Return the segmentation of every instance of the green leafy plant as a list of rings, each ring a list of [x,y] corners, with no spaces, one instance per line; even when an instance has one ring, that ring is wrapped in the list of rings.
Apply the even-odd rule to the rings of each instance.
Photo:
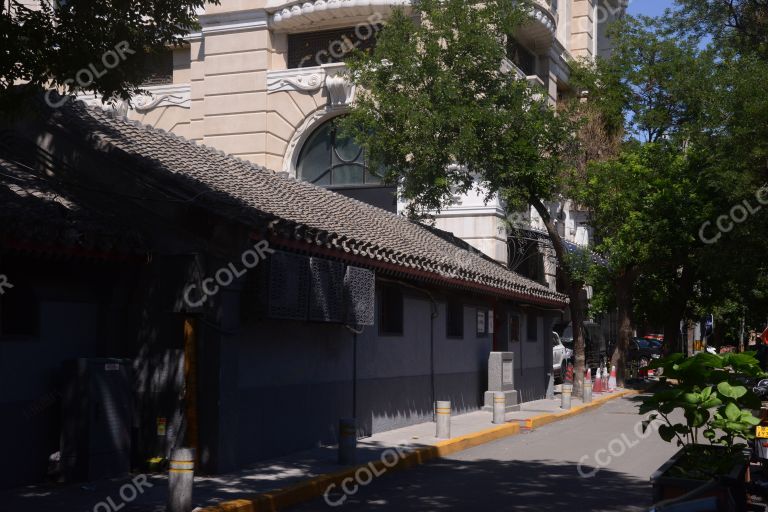
[[[643,425],[646,430],[650,423],[660,420],[664,422],[658,428],[659,435],[667,442],[677,441],[678,446],[686,448],[686,452],[673,471],[692,478],[707,478],[727,472],[734,462],[741,457],[747,441],[754,438],[754,427],[761,422],[750,411],[760,408],[760,400],[745,384],[747,380],[763,374],[753,353],[729,353],[717,355],[704,352],[688,358],[678,352],[652,363],[652,368],[662,368],[664,377],[660,386],[651,396],[645,399],[640,407],[640,414],[651,413]]]

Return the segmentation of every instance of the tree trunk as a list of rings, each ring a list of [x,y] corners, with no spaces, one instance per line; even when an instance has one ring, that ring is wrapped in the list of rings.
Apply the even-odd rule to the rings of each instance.
[[[584,312],[584,306],[581,293],[584,283],[574,281],[568,261],[564,244],[546,207],[539,198],[530,198],[530,203],[542,219],[553,244],[562,278],[569,300],[574,340],[574,354],[575,364],[574,371],[573,396],[581,396],[585,372],[585,341],[583,328]]]
[[[622,270],[619,274],[615,281],[618,316],[618,340],[611,359],[611,365],[616,366],[617,372],[617,386],[622,387],[625,385],[626,379],[625,371],[626,367],[626,360],[633,333],[633,324],[632,320],[633,300],[632,287],[639,274],[637,266],[631,266]]]
[[[680,323],[683,319],[692,287],[692,276],[689,266],[683,266],[680,276],[676,281],[675,286],[676,289],[671,290],[672,293],[668,309],[669,313],[664,321],[664,343],[671,353],[675,352],[684,353],[683,341],[680,332]]]

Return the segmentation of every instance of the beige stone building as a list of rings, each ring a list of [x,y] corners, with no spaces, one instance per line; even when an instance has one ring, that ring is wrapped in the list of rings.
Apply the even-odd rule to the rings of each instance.
[[[152,96],[137,98],[129,117],[300,179],[304,179],[394,211],[398,206],[391,188],[381,186],[376,176],[367,170],[365,156],[352,141],[337,139],[332,119],[345,113],[354,98],[355,88],[340,76],[345,67],[340,58],[348,47],[372,44],[375,27],[386,21],[395,6],[407,7],[408,0],[222,0],[221,6],[210,6],[200,13],[201,31],[188,37],[188,46],[174,50],[159,67],[150,89]],[[569,61],[603,54],[610,48],[605,33],[606,26],[623,13],[622,0],[534,0],[529,24],[521,29],[512,42],[506,67],[523,79],[543,86],[553,103],[572,92],[569,87]],[[469,193],[437,215],[436,226],[457,235],[497,261],[508,263],[508,227],[506,207],[498,200],[485,204],[482,193]],[[562,231],[575,243],[590,239],[579,225],[566,226],[580,215],[564,212]],[[550,264],[546,281],[554,288],[554,265]],[[524,215],[535,228],[536,213]]]

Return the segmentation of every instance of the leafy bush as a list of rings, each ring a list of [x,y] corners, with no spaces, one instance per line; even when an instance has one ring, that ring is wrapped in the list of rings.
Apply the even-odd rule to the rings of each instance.
[[[645,399],[640,408],[640,414],[652,413],[644,423],[645,430],[651,422],[661,419],[664,423],[658,427],[659,434],[667,443],[676,440],[678,446],[687,448],[687,455],[681,462],[679,470],[689,476],[705,478],[725,472],[732,461],[743,453],[746,441],[754,438],[754,427],[761,422],[750,411],[760,408],[760,399],[745,385],[749,379],[764,375],[753,353],[728,353],[717,355],[704,352],[689,358],[680,353],[672,354],[653,363],[651,367],[663,369],[662,383],[652,395]],[[694,445],[707,444],[720,448],[691,450]],[[675,411],[683,412],[684,423],[677,421],[672,416]]]

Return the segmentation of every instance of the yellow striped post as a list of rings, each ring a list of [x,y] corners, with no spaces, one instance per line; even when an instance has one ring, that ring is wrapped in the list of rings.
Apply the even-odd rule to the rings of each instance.
[[[168,512],[190,512],[192,508],[192,497],[194,478],[194,468],[195,454],[193,449],[189,448],[179,448],[172,451],[169,467],[169,477],[168,479],[169,489]]]
[[[436,437],[446,439],[450,438],[450,429],[451,407],[450,401],[437,401],[435,405],[436,427]]]
[[[494,392],[493,409],[493,418],[492,422],[495,424],[503,424],[505,421],[505,410],[506,404],[505,393],[497,391],[498,392]]]

